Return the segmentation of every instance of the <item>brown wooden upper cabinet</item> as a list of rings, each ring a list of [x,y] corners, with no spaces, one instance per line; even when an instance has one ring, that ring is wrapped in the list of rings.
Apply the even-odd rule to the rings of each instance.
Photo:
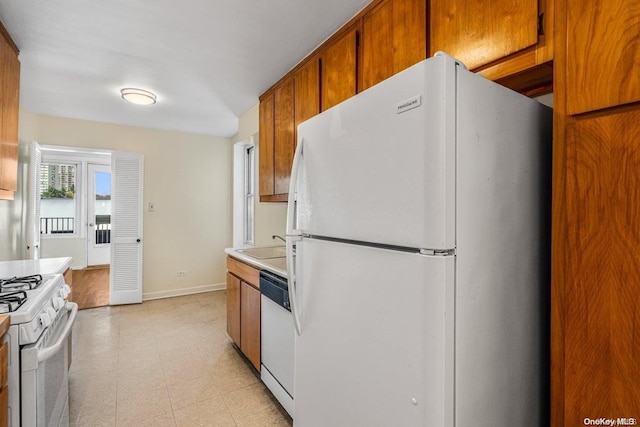
[[[292,163],[295,145],[294,130],[294,79],[290,77],[283,82],[275,89],[274,110],[275,133],[274,146],[274,165],[275,169],[274,180],[274,191],[276,195],[283,195],[288,193],[289,187],[289,179]]]
[[[567,79],[567,114],[577,114],[640,101],[640,74],[637,70],[640,66],[640,10],[637,0],[596,0],[589,3],[588,8],[579,2],[571,1],[567,2],[567,74],[572,77]]]
[[[300,123],[316,115],[320,112],[320,61],[319,57],[315,57],[308,62],[294,74],[294,85],[295,89],[294,106],[295,133],[297,138],[297,128]]]
[[[260,141],[259,158],[260,170],[259,174],[260,184],[260,200],[264,202],[275,201],[287,201],[291,169],[296,142],[296,130],[298,124],[319,113],[320,105],[319,58],[317,57],[308,62],[293,75],[280,82],[271,92],[261,98],[260,109]]]
[[[443,51],[459,59],[470,69],[480,73],[486,77],[512,89],[531,96],[552,91],[553,78],[554,30],[554,0],[526,0],[517,2],[501,0],[479,0],[471,2],[463,0],[431,0],[430,19],[430,36],[429,57],[439,51]]]
[[[323,111],[353,96],[357,93],[357,84],[358,42],[360,21],[345,30],[343,34],[336,39],[321,52],[321,109]]]
[[[271,92],[261,97],[259,108],[259,192],[261,201],[270,201],[265,199],[274,195],[274,178],[275,174],[274,157],[274,139],[275,135],[274,130],[275,126],[274,119],[274,93]]]
[[[0,22],[0,199],[13,199],[17,184],[18,138],[19,99],[20,64],[18,58],[18,50],[5,29]]]
[[[425,0],[384,0],[363,16],[363,27],[360,48],[362,52],[361,80],[362,84],[360,90],[364,90],[426,58],[426,38],[427,28]]]
[[[294,133],[294,83],[293,78],[289,77],[276,86],[273,92],[262,98],[259,110],[260,115],[259,132],[259,175],[260,201],[286,201],[288,191],[290,170],[295,146]]]
[[[431,55],[438,51],[443,51],[463,62],[469,69],[473,69],[535,45],[538,41],[538,0],[513,1],[491,0],[468,1],[464,0],[431,0]]]

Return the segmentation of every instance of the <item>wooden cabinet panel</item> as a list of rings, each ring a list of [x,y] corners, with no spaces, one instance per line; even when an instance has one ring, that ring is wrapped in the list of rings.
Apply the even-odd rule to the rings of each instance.
[[[261,344],[261,304],[260,291],[242,281],[241,286],[241,349],[257,370],[260,370]]]
[[[260,371],[261,301],[259,287],[259,270],[243,263],[227,255],[227,332],[232,339],[239,347],[242,352],[251,362],[256,369]]]
[[[2,344],[0,347],[0,387],[4,386],[7,382],[8,366],[8,346],[9,346],[8,342],[4,342],[0,341]],[[4,337],[1,338],[4,339]]]
[[[227,256],[227,268],[229,272],[240,278],[244,281],[259,289],[259,270],[256,269],[244,263],[229,256]]]
[[[0,25],[0,144],[0,191],[0,198],[13,199],[13,193],[17,187],[18,132],[19,96],[20,64],[18,60],[17,51],[6,30]]]
[[[275,175],[274,166],[274,96],[272,93],[261,99],[259,107],[259,190],[260,196],[268,196],[274,194],[274,177]]]
[[[431,0],[430,19],[430,56],[439,51],[443,51],[463,62],[470,70],[535,45],[538,41],[538,0],[512,1],[492,0],[467,1],[463,0]]]
[[[640,15],[640,5],[637,0],[596,0],[588,3],[588,8],[582,1],[567,1],[567,110],[570,115],[640,101]]]
[[[274,114],[275,137],[274,142],[274,194],[287,194],[289,189],[289,181],[294,151],[294,108],[293,104],[294,98],[294,82],[292,78],[289,78],[276,87],[274,94],[275,103]]]
[[[226,290],[227,308],[227,333],[236,344],[240,346],[241,332],[240,328],[241,320],[240,315],[241,306],[240,291],[241,281],[235,276],[227,272],[227,286]]]
[[[316,115],[320,112],[320,65],[319,58],[315,58],[310,61],[298,71],[294,74],[294,82],[295,86],[294,95],[294,107],[295,131],[294,133],[297,137],[297,128],[300,123]]]
[[[319,113],[320,103],[319,59],[315,58],[308,63],[292,76],[280,83],[269,96],[263,97],[260,106],[260,139],[261,143],[260,152],[260,191],[261,201],[287,201],[291,169],[296,142],[296,132],[297,124]],[[266,156],[262,156],[263,148],[268,151]]]
[[[640,417],[640,230],[637,225],[640,214],[640,148],[640,109],[593,117],[568,120],[566,131],[566,247],[571,253],[556,255],[563,257],[565,269],[563,283],[556,282],[555,286],[562,286],[561,298],[564,305],[561,311],[556,311],[554,322],[564,322],[564,351],[556,354],[564,354],[564,374],[564,422],[558,419],[554,425],[576,426],[583,424],[584,418],[615,417]]]
[[[0,392],[0,427],[4,427],[8,425],[8,386],[4,386]]]
[[[366,14],[363,18],[363,26],[361,46],[362,54],[362,86],[360,90],[364,90],[410,66],[426,58],[426,2],[422,0],[385,0]]]
[[[10,315],[0,315],[0,343],[2,344],[0,347],[0,421],[0,427],[4,427],[8,425],[8,391],[7,382],[9,355],[8,353],[9,343],[5,341],[5,335],[10,326]]]
[[[357,86],[356,82],[357,74],[357,56],[358,26],[354,25],[324,50],[321,57],[321,106],[323,111],[349,98],[357,93]]]

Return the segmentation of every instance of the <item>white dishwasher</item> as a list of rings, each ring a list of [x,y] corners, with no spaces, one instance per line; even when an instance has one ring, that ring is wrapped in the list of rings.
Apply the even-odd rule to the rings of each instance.
[[[287,280],[267,271],[260,271],[261,308],[261,379],[288,413],[294,417],[294,352],[295,334],[292,316],[290,309]]]

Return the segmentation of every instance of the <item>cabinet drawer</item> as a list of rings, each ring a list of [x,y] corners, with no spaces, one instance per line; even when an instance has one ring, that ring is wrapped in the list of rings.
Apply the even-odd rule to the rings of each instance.
[[[259,270],[256,269],[233,258],[228,256],[227,259],[227,267],[228,271],[259,290]]]

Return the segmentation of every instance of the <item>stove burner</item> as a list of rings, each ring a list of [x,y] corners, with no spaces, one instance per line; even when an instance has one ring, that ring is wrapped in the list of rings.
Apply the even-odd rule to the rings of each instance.
[[[4,293],[0,295],[0,313],[6,313],[15,312],[27,299],[27,295],[25,291],[15,291],[13,292]]]
[[[38,274],[38,275],[27,276],[21,277],[14,277],[7,279],[0,279],[0,292],[10,292],[18,290],[30,290],[35,289],[41,284],[42,280],[42,276]]]

